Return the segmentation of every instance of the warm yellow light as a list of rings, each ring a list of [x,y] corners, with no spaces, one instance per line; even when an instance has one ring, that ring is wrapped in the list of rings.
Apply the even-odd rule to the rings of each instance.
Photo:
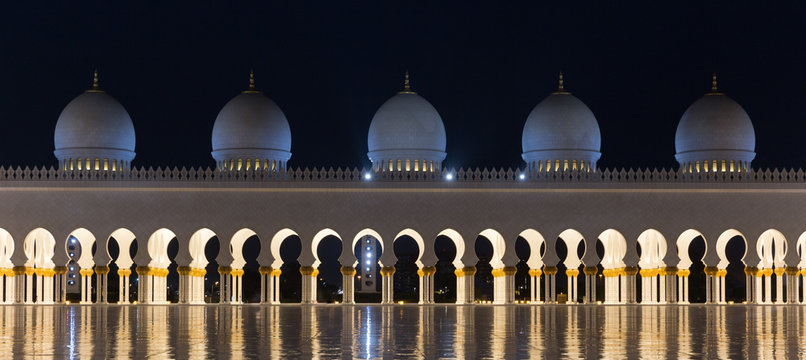
[[[404,301],[398,301],[398,304],[402,304],[400,305],[404,304]]]
[[[597,305],[601,305],[602,303],[602,301],[597,301]]]
[[[747,301],[743,301],[742,304],[747,304]]]
[[[734,304],[734,301],[728,301],[729,306],[730,305]]]
[[[69,300],[65,302],[67,303],[65,304],[68,304],[69,306],[70,302]]]

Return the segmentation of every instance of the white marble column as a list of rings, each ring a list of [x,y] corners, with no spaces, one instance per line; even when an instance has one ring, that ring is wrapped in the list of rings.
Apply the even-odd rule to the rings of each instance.
[[[543,272],[545,275],[545,304],[556,304],[556,275],[558,271],[557,266],[544,266]]]
[[[129,278],[131,274],[131,270],[127,268],[125,269],[119,269],[117,273],[119,277],[119,297],[118,304],[130,304],[129,296],[130,292]]]
[[[454,270],[457,279],[456,296],[456,304],[471,304],[475,302],[474,295],[474,276],[476,272],[476,268],[472,266]]]
[[[529,269],[530,283],[530,301],[532,304],[540,302],[540,279],[542,274],[542,270],[538,269]]]
[[[419,304],[434,304],[434,275],[437,269],[433,266],[425,266],[418,270],[419,282]]]
[[[302,293],[301,304],[317,304],[317,284],[316,280],[318,275],[318,269],[314,268],[310,266],[300,266],[300,272],[302,276]]]

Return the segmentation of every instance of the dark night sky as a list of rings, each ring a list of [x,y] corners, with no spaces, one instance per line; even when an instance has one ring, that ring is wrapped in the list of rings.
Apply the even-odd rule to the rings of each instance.
[[[488,3],[478,6],[456,3],[363,4],[350,6],[340,3],[270,6],[259,2],[219,5],[112,5],[97,0],[88,6],[69,3],[6,6],[2,14],[0,70],[0,131],[6,135],[0,145],[1,165],[54,165],[52,134],[60,109],[89,86],[92,68],[100,68],[102,87],[119,100],[131,114],[138,137],[134,166],[212,166],[210,135],[217,112],[230,99],[246,87],[249,68],[256,70],[258,87],[279,104],[289,119],[293,137],[291,166],[368,166],[366,138],[369,122],[379,106],[401,88],[403,71],[411,70],[414,89],[435,105],[445,121],[448,139],[446,166],[521,166],[520,132],[530,110],[556,87],[557,71],[565,71],[568,89],[586,103],[599,119],[603,140],[601,167],[673,167],[675,125],[687,106],[709,90],[711,72],[718,72],[721,89],[744,106],[753,120],[758,138],[756,167],[806,167],[806,155],[798,145],[806,113],[806,7],[792,3],[752,6],[745,1],[727,3],[698,1],[694,5],[614,2],[526,5]]]
[[[638,2],[614,1],[515,4],[511,2],[406,2],[322,2],[292,1],[276,7],[255,1],[213,5],[123,5],[106,2],[45,2],[5,4],[0,14],[0,134],[0,165],[56,165],[53,150],[53,129],[62,107],[90,86],[92,68],[100,68],[102,88],[118,99],[130,112],[138,136],[134,166],[212,166],[210,137],[215,117],[223,105],[247,86],[249,68],[255,68],[258,88],[281,105],[290,123],[293,137],[291,166],[368,166],[366,138],[370,120],[379,106],[401,88],[404,70],[411,71],[413,88],[431,102],[442,115],[448,135],[447,167],[521,167],[521,131],[527,115],[536,104],[556,88],[557,72],[565,72],[567,89],[587,104],[598,118],[603,140],[600,167],[674,167],[674,133],[678,120],[688,106],[710,89],[711,72],[719,74],[720,89],[740,103],[753,119],[757,140],[755,167],[806,167],[806,154],[799,144],[806,125],[806,7],[795,2],[705,1]]]

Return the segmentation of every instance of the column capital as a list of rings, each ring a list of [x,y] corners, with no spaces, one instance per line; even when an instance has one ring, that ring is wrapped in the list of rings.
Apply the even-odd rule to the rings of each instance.
[[[786,274],[790,276],[794,276],[798,275],[799,271],[798,267],[790,266],[788,267],[786,267],[785,270]]]
[[[299,270],[301,274],[307,276],[311,276],[316,269],[311,266],[300,266]]]
[[[476,268],[473,266],[469,266],[460,269],[456,269],[454,272],[457,277],[469,276],[473,276],[476,272]]]
[[[221,275],[228,275],[232,272],[232,268],[228,266],[219,266],[218,269],[218,273]]]
[[[570,269],[566,270],[566,275],[570,277],[576,277],[578,276],[580,271],[577,269]]]
[[[754,274],[755,276],[758,271],[758,268],[753,266],[747,266],[749,267],[745,267],[744,270],[745,275],[753,276]]]
[[[633,276],[637,275],[640,269],[637,267],[627,267],[623,268],[623,274],[629,276]]]
[[[395,272],[396,270],[394,266],[382,266],[380,270],[380,274],[383,276],[392,276]]]
[[[95,266],[94,270],[96,274],[105,275],[109,273],[110,272],[110,268],[107,266]]]
[[[348,266],[342,266],[340,269],[341,274],[345,276],[355,276],[357,272],[355,268],[356,267]]]
[[[703,271],[707,276],[711,276],[716,275],[716,274],[719,269],[715,266],[706,266]]]
[[[529,272],[529,276],[532,277],[540,277],[542,274],[543,273],[542,270],[538,269],[530,269]]]
[[[79,272],[82,277],[87,277],[92,276],[94,272],[93,269],[81,269]]]
[[[555,266],[544,266],[543,271],[546,275],[556,275],[558,271],[558,268]]]
[[[131,275],[131,270],[129,269],[119,269],[117,272],[118,275],[122,277],[127,277]]]
[[[583,267],[583,271],[584,275],[592,276],[593,275],[597,275],[598,273],[598,267],[594,266],[589,266],[591,267],[585,266],[587,267]]]
[[[785,274],[785,268],[781,267],[779,267],[774,269],[774,273],[778,276],[781,276]]]

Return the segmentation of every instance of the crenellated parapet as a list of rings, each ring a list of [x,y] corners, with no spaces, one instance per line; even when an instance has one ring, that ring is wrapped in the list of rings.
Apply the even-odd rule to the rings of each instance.
[[[294,168],[276,171],[262,169],[235,171],[221,171],[210,168],[136,168],[120,171],[100,170],[62,170],[52,167],[0,167],[0,181],[178,181],[201,182],[357,182],[479,182],[508,183],[806,183],[806,173],[801,169],[756,169],[740,172],[705,172],[693,173],[670,169],[604,169],[596,171],[584,171],[574,170],[543,172],[508,168],[443,170],[436,172],[410,171],[386,172],[374,172],[370,170],[354,168]]]

